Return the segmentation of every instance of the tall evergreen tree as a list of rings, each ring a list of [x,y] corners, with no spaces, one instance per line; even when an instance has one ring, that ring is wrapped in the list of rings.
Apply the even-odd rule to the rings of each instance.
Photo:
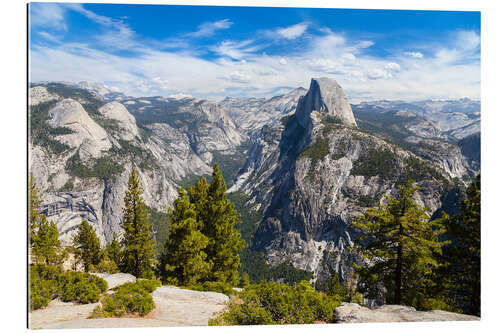
[[[33,253],[36,263],[44,263],[48,265],[59,264],[62,257],[62,250],[59,238],[59,233],[55,223],[51,221],[49,222],[43,213],[40,217],[39,225],[37,230],[32,239],[33,247]]]
[[[346,300],[348,296],[348,291],[347,287],[343,284],[341,282],[338,273],[334,270],[333,269],[328,280],[327,286],[327,290],[326,291],[328,295],[333,295],[331,296],[337,295],[339,296],[341,300],[346,301]]]
[[[480,175],[478,175],[475,181],[466,190],[467,198],[461,204],[461,208],[460,213],[452,218],[446,217],[447,235],[451,240],[450,244],[444,247],[443,255],[445,262],[449,264],[442,273],[442,278],[449,282],[449,297],[456,301],[461,308],[467,313],[476,315],[480,315],[480,294],[481,290],[480,285],[481,259],[481,196]]]
[[[209,259],[213,264],[208,280],[237,285],[239,280],[238,271],[240,264],[239,252],[243,249],[245,243],[236,227],[241,222],[240,217],[234,207],[234,204],[229,201],[226,194],[227,188],[221,172],[216,163],[213,168],[212,179],[208,185],[204,178],[198,182],[193,186],[188,188],[189,200],[195,205],[197,216],[202,228],[202,233],[208,237],[209,241],[205,251]]]
[[[72,241],[74,248],[78,250],[76,252],[78,259],[82,261],[85,272],[89,271],[93,268],[98,265],[101,259],[101,250],[100,241],[93,227],[89,223],[85,218],[78,227],[78,231],[73,237]]]
[[[116,234],[114,234],[111,242],[107,244],[105,248],[105,252],[109,259],[113,261],[118,267],[121,265],[122,259],[122,251],[120,247],[120,244],[116,236]]]
[[[206,261],[207,256],[204,250],[209,241],[207,237],[200,232],[201,227],[200,222],[196,218],[196,212],[195,205],[191,203],[184,190],[180,188],[178,197],[174,202],[173,209],[169,209],[170,220],[171,228],[169,238],[165,244],[164,251],[160,259],[160,272],[163,281],[178,285],[190,286],[207,277],[211,267],[211,263]]]
[[[32,245],[32,240],[34,237],[36,230],[40,225],[41,217],[40,208],[42,201],[40,198],[40,191],[36,183],[34,178],[33,173],[30,172],[29,178],[28,182],[29,182],[28,186],[29,212],[29,225],[30,231],[29,229],[30,239],[30,245]]]
[[[136,172],[133,169],[128,181],[128,188],[125,194],[123,213],[123,219],[121,226],[124,230],[124,234],[121,242],[123,250],[122,272],[134,274],[137,278],[151,277],[153,274],[153,264],[156,254],[156,248],[154,242],[150,220],[148,216],[144,200],[142,197],[143,191]]]
[[[441,249],[444,244],[438,237],[444,233],[443,223],[441,219],[430,221],[424,209],[415,203],[412,199],[413,194],[419,189],[411,183],[406,186],[398,186],[400,191],[398,198],[386,197],[389,204],[369,209],[352,223],[362,232],[355,241],[360,252],[367,261],[366,265],[356,267],[359,275],[360,291],[367,293],[369,298],[378,298],[382,295],[386,303],[414,305],[418,307],[427,291],[433,284],[432,276],[433,270],[439,266],[437,258],[441,253]]]

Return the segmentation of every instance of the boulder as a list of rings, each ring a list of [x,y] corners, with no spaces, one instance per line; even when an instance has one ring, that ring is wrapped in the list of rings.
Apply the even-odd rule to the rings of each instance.
[[[357,323],[380,322],[417,322],[440,321],[468,321],[479,320],[480,318],[476,316],[461,314],[438,310],[424,311],[417,311],[414,307],[399,305],[385,305],[372,309],[351,303],[343,303],[335,309],[334,315],[336,323]]]

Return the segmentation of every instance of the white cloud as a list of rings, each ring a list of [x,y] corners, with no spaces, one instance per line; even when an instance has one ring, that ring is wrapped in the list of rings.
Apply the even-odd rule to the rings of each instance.
[[[235,59],[241,59],[248,56],[254,52],[260,49],[262,47],[254,45],[252,47],[253,40],[245,40],[240,42],[228,41],[223,41],[211,48],[212,51],[222,56],[226,56]]]
[[[285,28],[281,28],[276,30],[276,33],[280,35],[282,37],[289,40],[298,38],[299,37],[303,35],[306,30],[307,30],[308,26],[306,23],[300,23]]]
[[[390,62],[385,65],[385,69],[392,71],[399,71],[401,68],[399,64],[398,63]]]
[[[82,4],[77,4],[74,3],[70,4],[66,4],[67,7],[81,14],[105,28],[105,31],[101,32],[97,37],[97,40],[103,45],[110,48],[119,49],[128,49],[138,45],[135,31],[130,28],[122,19],[115,19],[97,14],[84,8]]]
[[[251,81],[251,77],[243,72],[239,71],[234,71],[229,74],[228,78],[231,82],[238,83],[248,83]]]
[[[354,62],[356,60],[356,56],[354,54],[350,53],[345,53],[340,56],[345,60],[349,62]]]
[[[160,77],[153,77],[152,80],[154,82],[157,84],[158,84],[159,88],[163,90],[167,90],[171,89],[171,85],[169,81],[167,79]]]
[[[186,34],[188,35],[186,36],[195,37],[208,37],[214,35],[217,30],[221,30],[228,29],[234,24],[228,19],[223,19],[225,20],[221,20],[213,22],[206,22],[198,26],[198,30],[194,32]]]
[[[40,31],[36,33],[41,36],[45,39],[54,43],[60,44],[61,42],[58,38],[51,34],[45,31]]]
[[[369,69],[367,72],[367,77],[372,80],[376,80],[386,78],[384,79],[391,78],[392,78],[392,74],[386,70],[378,68],[372,68],[374,69]]]
[[[44,4],[37,3],[35,4],[33,3],[29,5],[29,22],[31,27],[42,27],[55,29],[62,30],[67,30],[67,26],[65,20],[65,14],[66,10],[64,6],[54,3],[42,3]]]
[[[404,52],[404,55],[412,58],[422,58],[425,56],[420,52],[406,51],[408,52]]]
[[[352,102],[374,99],[407,99],[479,97],[479,83],[480,79],[479,60],[475,58],[480,43],[477,34],[462,31],[455,34],[447,42],[426,50],[426,58],[422,53],[412,50],[392,55],[391,61],[368,54],[367,48],[375,44],[370,41],[353,40],[324,28],[321,35],[309,35],[300,52],[274,53],[270,55],[260,52],[266,45],[257,45],[255,40],[226,40],[208,48],[217,58],[210,60],[202,59],[193,49],[186,47],[176,52],[163,51],[162,41],[143,43],[131,31],[127,31],[128,26],[120,21],[110,21],[98,16],[93,18],[109,31],[115,31],[116,41],[131,41],[127,46],[141,52],[133,58],[114,55],[105,48],[74,43],[49,46],[31,46],[31,80],[91,81],[107,83],[130,95],[168,95],[181,93],[206,98],[221,98],[225,96],[266,96],[276,93],[276,87],[289,87],[308,86],[311,77],[326,76],[334,78],[343,86]],[[178,46],[183,47],[180,38]],[[290,40],[284,37],[284,43]]]
[[[481,41],[480,36],[474,31],[470,31],[462,30],[457,32],[456,39],[456,46],[458,49],[470,51],[475,51],[479,46]]]
[[[190,98],[194,97],[192,95],[183,93],[175,93],[177,94],[172,94],[168,95],[168,97],[176,99]]]
[[[357,44],[357,47],[362,48],[367,48],[374,45],[374,42],[370,41],[362,41]]]

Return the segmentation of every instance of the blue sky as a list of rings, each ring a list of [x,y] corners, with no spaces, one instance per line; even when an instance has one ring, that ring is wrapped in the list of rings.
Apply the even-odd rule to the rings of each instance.
[[[311,77],[327,76],[336,79],[344,88],[351,101],[382,99],[402,99],[406,100],[456,98],[467,97],[478,99],[480,95],[480,12],[363,10],[333,9],[186,6],[53,3],[31,3],[30,8],[30,80],[35,82],[47,80],[79,82],[83,80],[102,83],[113,89],[136,96],[189,94],[193,96],[217,99],[227,96],[246,96],[267,97],[283,93],[298,86],[308,87]]]

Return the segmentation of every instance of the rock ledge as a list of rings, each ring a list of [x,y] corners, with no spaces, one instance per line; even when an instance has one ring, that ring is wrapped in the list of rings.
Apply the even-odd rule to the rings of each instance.
[[[378,308],[372,309],[351,303],[343,303],[338,307],[336,308],[334,314],[337,323],[358,323],[381,322],[419,322],[442,321],[469,321],[480,320],[480,318],[476,316],[461,314],[438,310],[424,311],[418,311],[413,307],[397,305],[384,305]]]

